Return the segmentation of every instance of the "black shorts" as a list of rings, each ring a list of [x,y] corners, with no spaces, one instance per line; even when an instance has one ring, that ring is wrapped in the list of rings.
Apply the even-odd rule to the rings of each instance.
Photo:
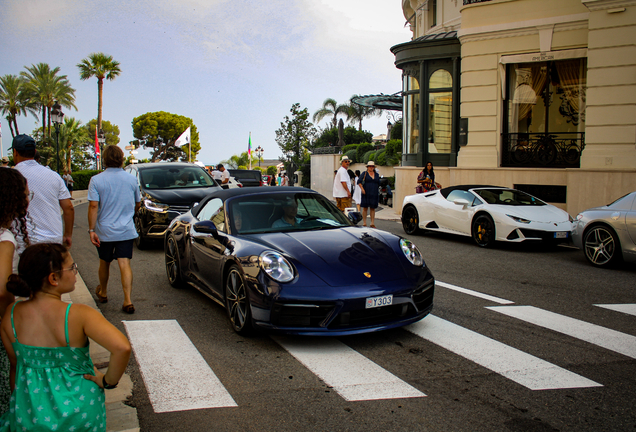
[[[73,186],[72,184],[68,184],[67,187],[67,188],[71,193],[73,190]]]
[[[97,248],[99,259],[109,263],[113,261],[113,259],[124,258],[132,259],[134,239],[121,241],[109,242],[100,241],[100,247]]]

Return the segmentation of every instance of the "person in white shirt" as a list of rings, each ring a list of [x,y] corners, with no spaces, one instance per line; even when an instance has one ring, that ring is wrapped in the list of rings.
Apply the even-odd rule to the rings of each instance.
[[[228,188],[228,184],[230,179],[230,174],[228,170],[224,168],[224,164],[218,164],[216,169],[220,171],[221,177],[219,180],[222,187],[227,188]]]
[[[21,134],[15,137],[12,144],[13,158],[16,164],[15,168],[27,179],[29,190],[34,193],[29,205],[29,217],[27,222],[30,244],[47,242],[61,243],[71,248],[74,217],[74,209],[70,200],[71,196],[63,179],[55,172],[37,163],[34,159],[36,151],[35,139],[27,135]],[[21,245],[20,252],[24,249],[25,245]],[[62,213],[60,218],[60,208]]]
[[[333,186],[333,196],[336,200],[337,206],[343,213],[346,207],[351,207],[351,200],[352,196],[351,191],[351,180],[347,170],[351,161],[346,155],[341,158],[341,166],[338,170],[335,176]]]

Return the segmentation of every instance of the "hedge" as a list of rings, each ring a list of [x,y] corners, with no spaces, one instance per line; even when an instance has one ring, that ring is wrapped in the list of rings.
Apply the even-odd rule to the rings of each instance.
[[[73,181],[74,179],[73,188],[75,190],[87,190],[91,177],[103,171],[99,170],[84,170],[82,171],[77,171],[72,173]]]

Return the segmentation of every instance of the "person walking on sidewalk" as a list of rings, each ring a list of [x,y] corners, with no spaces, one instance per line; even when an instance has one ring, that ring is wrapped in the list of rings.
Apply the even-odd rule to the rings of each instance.
[[[43,242],[63,243],[70,248],[72,243],[72,235],[74,219],[74,208],[70,200],[71,196],[66,184],[58,174],[35,161],[36,149],[35,140],[30,136],[21,134],[14,137],[12,144],[13,156],[17,170],[27,179],[29,190],[34,193],[29,205],[29,218],[27,218],[27,226],[31,244]],[[26,245],[22,244],[18,249],[23,250]],[[60,217],[60,207],[64,216]]]
[[[333,197],[335,198],[338,208],[342,211],[351,206],[351,180],[348,173],[348,168],[350,165],[351,160],[346,155],[341,158],[341,166],[337,171],[333,183]]]
[[[116,258],[121,274],[121,279],[124,298],[122,310],[127,313],[132,314],[135,310],[131,300],[131,296],[133,277],[130,261],[132,257],[134,240],[137,236],[134,224],[133,218],[140,206],[140,191],[135,177],[122,169],[124,158],[123,151],[116,145],[106,146],[103,155],[103,160],[105,171],[91,178],[88,190],[88,199],[89,203],[88,218],[89,233],[91,241],[97,248],[100,261],[98,270],[99,284],[96,289],[97,300],[101,303],[107,303],[107,289],[111,262]]]
[[[0,326],[0,334],[11,363],[10,379],[13,390],[10,402],[10,410],[0,418],[0,430],[74,431],[106,431],[105,389],[115,388],[126,369],[131,351],[129,340],[98,311],[84,304],[69,304],[62,301],[61,296],[74,290],[76,281],[77,267],[64,245],[52,243],[41,243],[27,247],[21,256],[17,274],[11,275],[7,285],[10,292],[16,296],[29,297],[27,301],[18,301],[9,306]],[[89,353],[89,337],[109,351],[111,355],[107,372],[103,374],[95,368]]]
[[[379,204],[379,175],[375,170],[375,165],[374,161],[368,161],[367,165],[367,169],[359,178],[358,183],[361,188],[362,197],[361,201],[363,226],[366,226],[366,221],[367,211],[369,208],[371,222],[370,227],[375,228],[374,221],[375,223],[375,210]]]
[[[72,197],[74,180],[73,179],[71,175],[70,170],[67,169],[62,177],[65,182],[71,196],[71,200],[75,199]]]

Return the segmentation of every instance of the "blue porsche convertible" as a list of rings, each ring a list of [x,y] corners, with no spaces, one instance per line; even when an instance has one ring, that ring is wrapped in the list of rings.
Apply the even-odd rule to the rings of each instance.
[[[190,211],[174,219],[165,234],[165,263],[169,283],[174,287],[192,286],[225,307],[231,324],[235,331],[242,334],[257,329],[281,333],[303,335],[344,335],[382,330],[406,325],[424,318],[432,310],[435,281],[416,246],[408,240],[381,230],[355,226],[360,219],[359,212],[345,215],[329,200],[315,191],[297,187],[228,189],[213,192]]]

